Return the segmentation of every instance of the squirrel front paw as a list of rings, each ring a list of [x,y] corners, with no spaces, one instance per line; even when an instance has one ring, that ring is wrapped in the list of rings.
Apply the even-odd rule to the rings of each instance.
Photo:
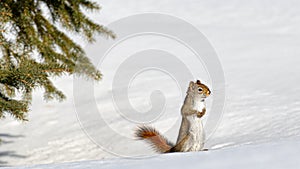
[[[201,112],[197,112],[197,117],[200,118],[205,115],[206,111],[206,109],[204,107]]]
[[[200,117],[204,116],[205,113],[203,112],[198,112],[197,115],[198,118],[202,118]]]

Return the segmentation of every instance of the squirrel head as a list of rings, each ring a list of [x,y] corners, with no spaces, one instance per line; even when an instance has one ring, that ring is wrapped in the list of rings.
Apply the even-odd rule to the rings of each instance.
[[[210,89],[204,84],[199,80],[198,80],[195,82],[191,81],[189,84],[189,87],[187,92],[188,94],[192,94],[194,96],[198,96],[203,99],[209,96],[211,93]]]

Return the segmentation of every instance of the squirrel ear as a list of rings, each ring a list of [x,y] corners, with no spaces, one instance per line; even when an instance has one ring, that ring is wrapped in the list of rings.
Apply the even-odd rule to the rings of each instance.
[[[193,89],[194,83],[193,81],[190,81],[189,85],[189,89]]]
[[[201,84],[201,81],[199,80],[196,81],[197,84]]]

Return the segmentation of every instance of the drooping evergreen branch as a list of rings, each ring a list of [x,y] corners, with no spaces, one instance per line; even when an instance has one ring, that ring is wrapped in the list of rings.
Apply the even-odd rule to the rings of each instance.
[[[94,22],[85,15],[83,10],[98,11],[100,8],[98,4],[89,0],[1,0],[0,3],[0,118],[5,116],[5,114],[9,114],[17,119],[26,120],[26,114],[29,110],[32,92],[37,87],[44,89],[44,99],[56,99],[61,100],[65,98],[64,94],[56,88],[49,77],[76,74],[85,76],[91,79],[97,80],[101,80],[101,74],[92,64],[81,47],[69,36],[64,31],[68,31],[73,34],[82,36],[89,42],[93,42],[95,33],[99,33],[107,37],[114,38],[114,34],[105,27]]]

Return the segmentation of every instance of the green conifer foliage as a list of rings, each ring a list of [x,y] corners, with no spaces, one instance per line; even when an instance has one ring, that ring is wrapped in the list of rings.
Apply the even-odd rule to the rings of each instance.
[[[19,120],[26,120],[26,115],[29,110],[29,106],[32,100],[31,95],[35,88],[44,88],[44,98],[48,100],[53,99],[63,100],[65,96],[61,91],[57,89],[51,81],[49,77],[58,77],[65,74],[70,75],[74,74],[81,75],[96,80],[101,80],[101,74],[91,63],[80,45],[79,45],[61,30],[67,31],[75,35],[79,35],[83,37],[89,42],[94,42],[93,37],[97,32],[107,37],[115,38],[111,31],[89,19],[83,12],[83,10],[88,11],[100,10],[98,4],[89,0],[1,0],[0,3],[0,119],[9,114]]]

